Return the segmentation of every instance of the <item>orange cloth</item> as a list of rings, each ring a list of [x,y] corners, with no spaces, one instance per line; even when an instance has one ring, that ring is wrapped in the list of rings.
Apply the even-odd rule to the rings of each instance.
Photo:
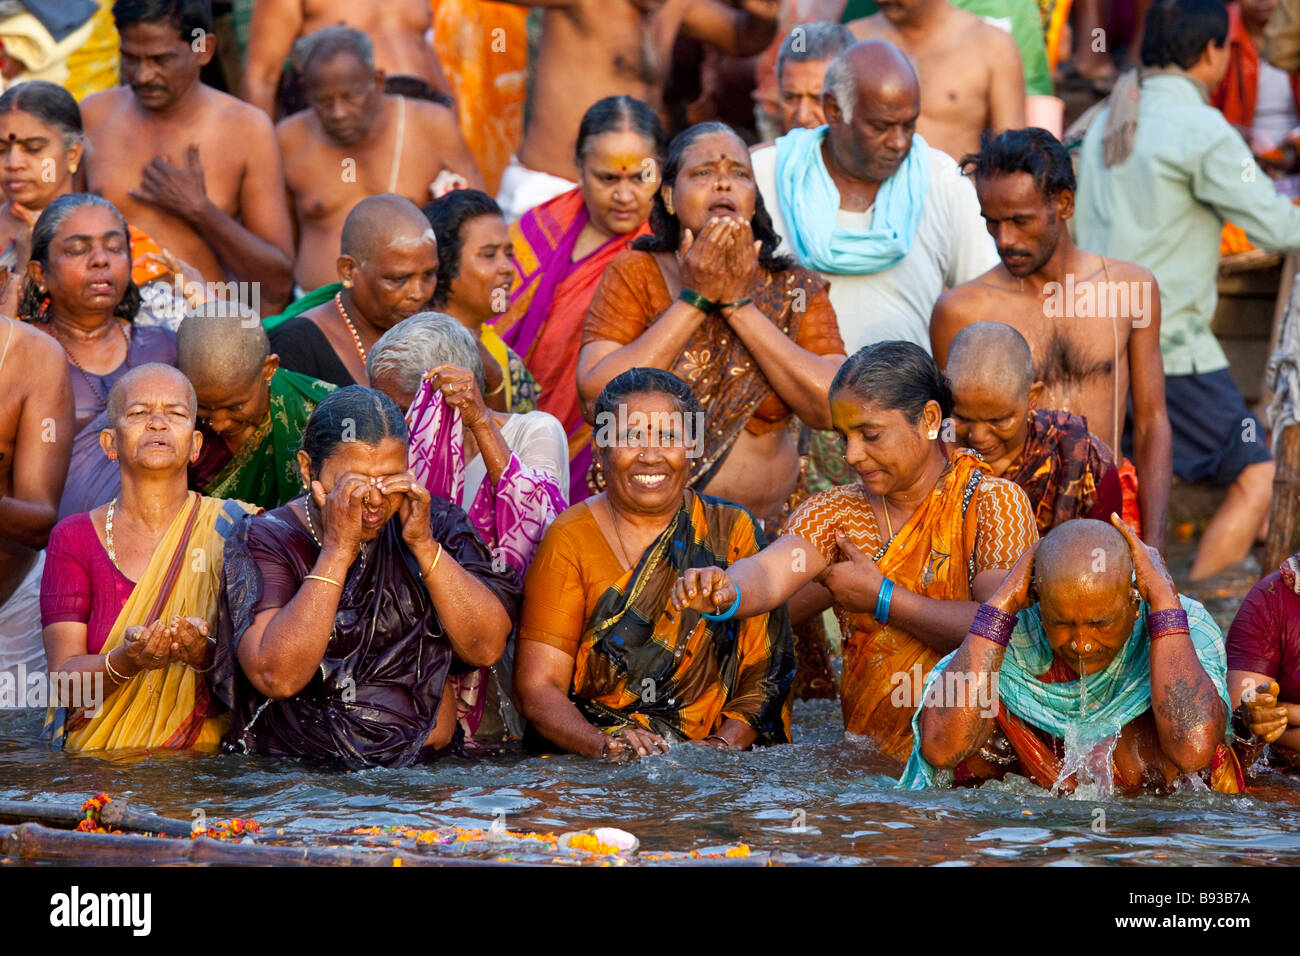
[[[529,9],[511,4],[484,0],[432,0],[434,46],[451,85],[457,107],[460,128],[484,178],[489,194],[495,195],[505,167],[522,142],[528,42],[526,25]]]
[[[1221,111],[1226,119],[1235,126],[1250,127],[1253,123],[1257,101],[1259,64],[1259,54],[1249,36],[1243,23],[1239,3],[1232,3],[1227,6],[1229,17],[1229,65],[1224,77],[1212,97],[1212,104]],[[1290,74],[1289,79],[1297,110],[1300,111],[1300,74]]]
[[[1138,495],[1138,479],[1135,466],[1128,458],[1124,458],[1118,467],[1122,496],[1122,505],[1121,518],[1132,527],[1135,533],[1140,537],[1142,532],[1141,516]]]
[[[669,679],[681,704],[676,711],[676,723],[686,739],[699,740],[718,730],[727,718],[754,725],[767,697],[772,695],[773,658],[777,651],[769,627],[769,613],[745,619],[738,624],[735,639],[738,658],[730,695],[719,670],[717,639],[697,613],[671,614],[666,601],[653,607],[636,601],[635,594],[653,595],[653,573],[642,569],[656,567],[656,554],[642,559],[637,568],[624,571],[587,502],[570,507],[550,526],[527,572],[519,639],[541,642],[575,657],[571,694],[648,729],[653,729],[645,714],[629,711],[647,690],[641,675],[613,665],[597,644],[609,630],[609,622],[596,620],[611,603],[610,588],[634,593],[623,613],[647,622],[647,642],[672,651],[678,661]],[[689,495],[692,531],[722,567],[758,553],[757,527],[750,515],[731,503]],[[787,692],[779,709],[779,722],[785,740],[789,741],[791,703]],[[662,582],[676,583],[675,571]]]
[[[132,260],[132,278],[139,287],[162,276],[170,275],[171,271],[167,266],[159,262],[146,258],[150,254],[161,256],[163,251],[153,239],[133,226],[128,225],[130,240],[130,249]]]
[[[860,483],[836,487],[813,496],[796,511],[781,533],[805,538],[828,560],[839,559],[834,533],[840,528],[861,551],[872,556],[882,572],[899,587],[935,600],[971,601],[974,577],[984,570],[1008,568],[1039,538],[1030,500],[1016,484],[990,476],[988,465],[967,449],[955,449],[934,490],[882,551],[883,537],[866,491]],[[900,678],[910,684],[914,666],[925,676],[944,656],[894,624],[881,625],[871,612],[855,613],[836,607],[844,639],[841,699],[846,731],[871,738],[886,753],[905,761],[913,749],[911,722],[918,700],[902,706],[893,700]]]

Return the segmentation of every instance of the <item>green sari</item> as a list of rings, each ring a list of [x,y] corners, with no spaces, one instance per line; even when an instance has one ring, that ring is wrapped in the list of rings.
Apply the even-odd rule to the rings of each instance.
[[[268,413],[253,435],[246,440],[219,472],[201,491],[209,497],[241,500],[268,509],[278,507],[302,492],[302,481],[296,456],[307,421],[318,402],[335,389],[334,385],[285,369],[278,369],[269,385],[270,399]]]

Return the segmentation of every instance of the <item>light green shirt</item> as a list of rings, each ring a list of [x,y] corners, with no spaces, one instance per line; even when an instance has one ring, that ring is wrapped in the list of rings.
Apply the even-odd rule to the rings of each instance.
[[[1151,270],[1158,283],[1162,310],[1161,347],[1166,375],[1201,373],[1227,368],[1229,363],[1210,328],[1216,309],[1221,230],[1226,219],[1243,229],[1254,246],[1283,252],[1300,249],[1300,208],[1276,193],[1270,179],[1256,164],[1247,145],[1217,109],[1207,105],[1194,81],[1178,75],[1157,75],[1142,81],[1138,123],[1133,152],[1125,161],[1107,169],[1102,162],[1102,140],[1108,109],[1100,110],[1084,138],[1079,159],[1074,229],[1078,245],[1087,251],[1134,262]]]

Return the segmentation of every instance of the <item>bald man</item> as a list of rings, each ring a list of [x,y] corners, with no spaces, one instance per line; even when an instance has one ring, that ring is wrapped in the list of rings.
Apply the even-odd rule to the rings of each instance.
[[[1024,127],[1026,91],[1019,48],[1009,33],[944,0],[879,0],[879,12],[848,24],[858,39],[885,39],[895,44],[913,60],[920,75],[922,90],[921,111],[917,127],[930,145],[957,159],[978,148],[981,131]]]
[[[270,510],[283,504],[303,491],[296,456],[307,421],[318,402],[335,386],[279,367],[279,356],[270,352],[269,342],[257,315],[246,309],[231,309],[223,303],[208,303],[187,314],[177,332],[178,368],[190,379],[196,395],[199,429],[205,438],[198,458],[189,468],[190,487],[210,497],[235,499]]]
[[[1087,784],[1103,793],[1169,789],[1184,775],[1203,774],[1214,789],[1238,793],[1243,783],[1234,755],[1224,742],[1229,707],[1223,639],[1218,627],[1199,602],[1178,595],[1161,559],[1115,516],[1114,525],[1086,519],[1064,522],[1022,556],[993,597],[981,607],[963,644],[932,671],[914,723],[916,747],[899,786],[916,789],[937,784],[939,770],[953,770],[956,783],[970,784],[1014,772],[1048,789],[1070,792]]]
[[[971,173],[985,224],[996,242],[1000,262],[981,275],[944,293],[934,305],[929,336],[936,360],[944,366],[953,337],[969,324],[993,319],[1013,326],[1031,346],[1037,377],[1046,386],[1040,405],[1078,415],[1110,446],[1119,466],[1124,495],[1123,516],[1151,546],[1163,547],[1172,462],[1172,434],[1166,407],[1164,370],[1161,355],[1161,301],[1153,273],[1134,263],[1104,257],[1075,246],[1070,231],[1076,184],[1070,157],[1062,144],[1046,130],[1028,128],[986,137],[979,151],[963,159],[962,167]],[[1208,528],[1202,545],[1207,561],[1217,554],[1226,536]],[[1130,397],[1132,409],[1132,463],[1123,458],[1122,445]]]
[[[364,365],[370,349],[389,327],[427,308],[437,282],[438,254],[435,233],[418,206],[405,197],[381,193],[358,202],[344,220],[335,270],[341,282],[333,297],[274,328],[269,340],[283,367],[338,386],[368,383]]]
[[[984,321],[966,327],[952,341],[945,370],[955,401],[952,418],[957,443],[974,449],[989,463],[994,475],[1017,483],[1026,493],[1034,509],[1040,537],[1062,522],[1081,517],[1105,520],[1122,509],[1120,481],[1110,448],[1089,432],[1086,421],[1076,415],[1043,407],[1044,385],[1035,380],[1032,354],[1023,336],[1007,324]]]
[[[828,126],[825,130],[795,129],[752,156],[755,179],[786,251],[830,281],[830,294],[848,354],[880,340],[907,340],[929,351],[929,315],[942,290],[975,277],[996,263],[996,250],[982,223],[973,187],[944,154],[936,152],[914,133],[921,106],[919,78],[905,55],[890,42],[875,40],[855,44],[834,59],[827,70],[821,101]]]
[[[335,264],[343,222],[349,210],[361,199],[382,192],[401,194],[421,205],[437,195],[433,187],[439,178],[481,189],[484,183],[461,135],[454,112],[438,103],[384,94],[384,73],[375,67],[375,52],[367,35],[348,26],[330,26],[304,37],[295,50],[309,109],[291,115],[277,125],[276,136],[284,161],[288,196],[296,233],[295,281],[300,290],[310,290],[336,280]]]
[[[179,259],[197,269],[208,283],[255,283],[260,304],[274,312],[289,299],[292,287],[292,233],[284,196],[283,168],[270,121],[258,110],[200,82],[200,72],[216,53],[209,4],[176,0],[117,0],[112,9],[120,41],[122,85],[87,97],[81,106],[85,129],[91,143],[87,173],[89,190],[111,200],[128,220]],[[253,303],[252,285],[240,288],[241,299]]]
[[[66,359],[57,341],[33,326],[0,316],[0,672],[12,672],[22,664],[32,673],[45,668],[39,604],[45,545],[55,522],[69,463],[74,433],[74,400]]]

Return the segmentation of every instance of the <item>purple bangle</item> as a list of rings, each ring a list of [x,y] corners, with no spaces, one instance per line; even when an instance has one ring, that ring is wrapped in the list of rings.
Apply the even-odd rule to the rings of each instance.
[[[1017,621],[1017,615],[1008,614],[988,604],[982,604],[977,611],[970,629],[970,633],[983,637],[1003,647],[1007,646]]]
[[[1146,621],[1149,638],[1153,642],[1158,638],[1178,633],[1190,635],[1189,623],[1186,611],[1180,608],[1149,612]]]

